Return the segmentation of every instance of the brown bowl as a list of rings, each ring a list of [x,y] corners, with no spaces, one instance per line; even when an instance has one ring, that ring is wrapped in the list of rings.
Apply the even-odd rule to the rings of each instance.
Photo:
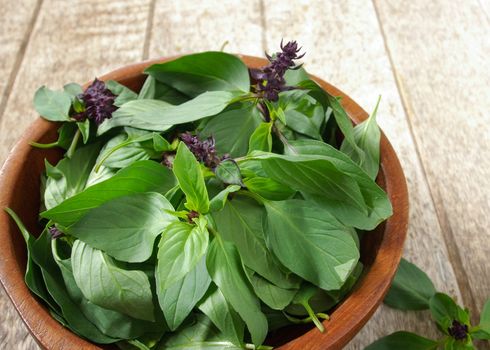
[[[387,191],[393,207],[393,216],[371,233],[365,235],[361,245],[361,259],[366,268],[364,274],[348,297],[331,312],[331,319],[324,322],[327,331],[323,333],[310,326],[289,328],[277,331],[270,335],[267,342],[281,349],[311,350],[340,349],[351,340],[372,315],[383,299],[391,283],[400,260],[407,231],[408,217],[408,196],[405,178],[397,156],[386,137],[382,133],[381,140],[381,170],[377,181]],[[24,276],[26,264],[26,247],[20,232],[4,211],[0,211],[0,279],[7,293],[27,327],[41,347],[47,349],[108,349],[82,339],[64,327],[51,317],[47,309],[28,289],[24,282]],[[30,141],[45,143],[52,142],[57,139],[57,125],[38,118],[30,127],[12,150],[0,173],[0,208],[9,207],[15,211],[33,234],[39,234],[41,229],[38,224],[38,216],[40,201],[40,175],[44,169],[44,158],[48,159],[52,165],[63,156],[59,150],[39,150],[28,145]],[[123,67],[101,77],[102,80],[115,80],[138,92],[146,77],[141,73],[148,65],[173,59],[173,58],[148,61]],[[358,123],[367,118],[367,113],[351,99],[338,89],[318,78],[312,77],[327,91],[336,96],[342,96],[342,103],[353,122]],[[261,67],[267,63],[264,59],[247,56],[239,56],[250,67]]]

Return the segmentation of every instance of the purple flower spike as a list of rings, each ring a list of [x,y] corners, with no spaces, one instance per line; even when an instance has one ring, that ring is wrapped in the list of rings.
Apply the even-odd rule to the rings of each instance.
[[[199,161],[204,163],[208,168],[214,169],[220,163],[221,159],[217,156],[215,146],[215,141],[213,137],[210,137],[203,141],[199,140],[198,137],[187,132],[180,134],[180,138],[186,145]]]
[[[53,226],[49,228],[48,231],[52,239],[56,239],[64,235],[64,233],[54,226]]]
[[[261,69],[250,69],[250,73],[254,86],[255,92],[260,96],[270,101],[277,101],[280,92],[293,89],[293,87],[286,86],[284,75],[288,69],[297,69],[301,66],[297,66],[293,61],[303,57],[305,53],[298,55],[301,48],[298,48],[296,41],[291,41],[284,45],[282,39],[280,46],[282,51],[276,53],[275,57],[270,56],[266,52],[266,56],[270,62],[269,65]]]
[[[90,86],[81,94],[77,97],[85,104],[85,110],[72,116],[76,121],[83,121],[87,119],[93,120],[99,126],[104,120],[112,117],[112,114],[117,108],[114,103],[116,97],[106,86],[104,82],[96,78]]]
[[[456,340],[463,340],[467,338],[468,330],[468,326],[464,324],[463,324],[456,320],[453,320],[452,325],[452,326],[448,328],[448,333]]]

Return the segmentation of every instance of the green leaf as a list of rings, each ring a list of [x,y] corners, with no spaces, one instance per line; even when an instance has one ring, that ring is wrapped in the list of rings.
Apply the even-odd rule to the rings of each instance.
[[[171,223],[164,231],[158,247],[158,261],[155,274],[157,281],[157,290],[161,293],[168,288],[180,280],[195,267],[200,260],[205,254],[208,246],[209,238],[209,234],[205,226],[206,222],[205,219],[198,219],[197,225],[193,225],[178,221]]]
[[[145,72],[160,81],[192,97],[196,96],[206,91],[231,91],[248,92],[250,89],[250,82],[248,70],[244,63],[236,56],[221,52],[210,52],[187,55],[166,63],[155,64],[146,69]]]
[[[226,202],[229,194],[235,192],[240,191],[241,187],[237,185],[229,185],[223,190],[218,193],[210,202],[209,211],[212,212],[216,212],[222,210],[225,205]]]
[[[83,93],[83,89],[82,86],[77,83],[69,83],[63,86],[63,88],[64,92],[68,94],[73,98],[74,98]]]
[[[319,105],[311,112],[312,116],[305,115],[305,114],[297,110],[289,110],[285,111],[285,115],[286,125],[290,128],[295,131],[321,141],[321,137],[319,131],[319,125],[316,124],[313,115],[317,116],[323,114],[323,108]]]
[[[53,167],[46,160],[46,173],[48,177],[44,194],[44,199],[45,205],[48,210],[58,205],[67,199],[82,191],[85,187],[90,172],[94,165],[100,146],[99,144],[92,144],[79,148],[74,154],[72,158],[65,158],[59,161],[57,165]]]
[[[384,300],[384,303],[393,308],[404,310],[423,310],[429,308],[429,299],[437,292],[430,278],[421,270],[415,265],[402,258],[391,287],[387,295]]]
[[[221,334],[219,332],[213,324],[210,319],[203,315],[197,314],[195,323],[175,333],[166,336],[155,350],[237,350],[241,350],[244,348],[235,345]]]
[[[232,159],[223,160],[216,168],[215,173],[216,177],[218,178],[226,184],[237,185],[241,185],[243,184],[241,175],[240,170],[236,162]]]
[[[77,126],[81,133],[82,134],[83,142],[85,145],[87,143],[90,135],[90,121],[91,120],[87,119],[83,122],[76,122]]]
[[[167,102],[171,104],[180,104],[187,101],[189,98],[177,90],[163,83],[156,80],[153,76],[149,75],[146,79],[138,95],[138,99],[154,99],[161,100]]]
[[[106,87],[115,95],[117,96],[114,102],[114,106],[120,107],[126,103],[130,101],[134,100],[138,98],[138,94],[137,94],[133,91],[125,86],[113,80],[110,80],[105,82]]]
[[[266,316],[261,312],[260,303],[256,296],[251,286],[243,269],[241,260],[237,249],[233,243],[225,241],[220,237],[216,236],[210,245],[207,257],[207,267],[213,281],[219,288],[227,300],[245,322],[250,333],[254,344],[258,345],[262,344],[266,337],[268,328]]]
[[[164,132],[169,129],[174,125],[187,123],[218,114],[226,108],[237,95],[231,92],[223,91],[210,91],[202,94],[187,102],[177,105],[172,105],[166,102],[160,100],[140,99],[127,102],[112,114],[112,118],[106,120],[98,127],[98,134],[102,134],[115,127],[124,126],[128,126],[141,129]]]
[[[101,332],[110,337],[123,339],[134,338],[140,336],[147,331],[151,323],[146,322],[134,319],[121,313],[98,306],[85,299],[82,292],[78,287],[74,278],[71,262],[71,258],[64,259],[59,255],[60,243],[64,243],[61,239],[51,240],[51,245],[54,259],[61,271],[65,286],[70,297],[78,306],[85,317],[97,327]]]
[[[198,305],[199,310],[205,314],[223,334],[224,338],[229,340],[235,345],[239,346],[243,345],[244,329],[245,324],[238,314],[228,303],[220,290],[213,284],[212,284],[205,296]]]
[[[63,278],[60,271],[53,258],[51,250],[51,239],[45,230],[31,247],[30,251],[36,264],[40,267],[46,287],[49,293],[61,309],[61,314],[71,330],[80,335],[94,342],[103,344],[112,343],[119,340],[105,335],[83,315],[80,308],[70,297],[63,282]]]
[[[61,310],[49,293],[45,285],[40,267],[33,261],[31,250],[32,252],[36,239],[29,232],[15,212],[9,208],[3,208],[15,222],[25,241],[27,246],[27,259],[25,277],[25,282],[28,287],[33,293],[46,302],[54,312],[61,315]]]
[[[376,178],[379,170],[380,158],[380,139],[381,133],[376,121],[376,116],[380,100],[379,98],[374,110],[367,120],[366,120],[354,127],[354,138],[358,146],[363,152],[364,156],[360,158],[360,153],[346,140],[342,143],[341,150],[343,152],[350,156],[372,179]]]
[[[438,342],[433,340],[428,339],[412,333],[402,331],[400,332],[396,332],[390,335],[380,339],[365,348],[365,350],[391,350],[395,349],[400,350],[434,350],[438,348]]]
[[[310,201],[296,200],[287,200],[279,202],[266,201],[265,205],[267,212],[267,242],[282,264],[301,277],[325,290],[340,289],[359,259],[359,253],[356,243],[348,232],[348,229],[335,219],[328,210]]]
[[[252,285],[256,294],[266,305],[275,310],[283,310],[286,306],[290,304],[297,292],[297,289],[286,289],[278,287],[259,275],[252,272],[253,273],[249,274]]]
[[[206,292],[211,282],[209,275],[206,269],[206,262],[204,256],[197,265],[179,281],[162,291],[157,290],[158,299],[168,325],[171,331],[175,331],[182,323]]]
[[[173,172],[178,181],[180,187],[186,196],[186,206],[189,210],[193,210],[203,214],[207,213],[209,210],[209,199],[200,165],[196,158],[183,142],[180,142],[177,151],[173,164]]]
[[[484,306],[480,316],[480,322],[478,328],[480,329],[475,333],[471,335],[478,339],[483,339],[490,340],[490,299],[488,300],[487,300]]]
[[[247,189],[252,192],[257,194],[266,199],[273,200],[283,200],[291,198],[296,192],[296,191],[270,178],[256,176],[254,177],[245,179],[244,183]]]
[[[296,288],[299,284],[298,279],[284,268],[267,248],[262,223],[265,216],[265,209],[250,198],[242,197],[235,197],[232,201],[228,201],[224,206],[223,210],[212,215],[216,224],[218,231],[224,240],[234,243],[239,252],[244,264],[270,281],[279,286],[285,288]]]
[[[448,329],[451,325],[453,320],[456,320],[463,324],[470,326],[469,321],[469,315],[467,311],[458,306],[452,298],[446,294],[442,293],[435,293],[431,298],[429,302],[430,311],[434,319],[440,327],[442,331],[448,334]]]
[[[71,98],[69,94],[63,91],[55,91],[51,90],[44,86],[43,86],[37,90],[34,97],[34,106],[37,112],[45,119],[51,121],[69,121],[69,111],[72,103]]]
[[[63,226],[67,227],[75,223],[87,213],[90,209],[95,208],[110,200],[132,194],[144,192],[156,192],[164,194],[175,185],[175,179],[171,171],[162,165],[152,161],[139,161],[126,168],[121,170],[115,175],[109,179],[87,188],[82,192],[64,201],[55,207],[47,211],[40,213],[41,217],[49,219]]]
[[[134,194],[113,199],[96,208],[90,210],[83,218],[68,229],[68,233],[85,242],[94,248],[101,250],[119,260],[130,262],[143,262],[151,257],[155,239],[170,223],[176,221],[176,217],[166,212],[175,210],[167,199],[159,193],[147,192]]]
[[[325,143],[313,140],[298,140],[289,142],[294,149],[296,154],[313,155],[326,158],[336,169],[356,182],[360,190],[369,213],[367,218],[362,214],[355,211],[348,212],[348,211],[336,206],[326,198],[318,198],[322,204],[329,205],[333,213],[343,222],[348,225],[351,220],[357,222],[355,227],[367,230],[373,229],[379,223],[392,215],[392,208],[386,193],[357,165],[346,155],[329,145]]]
[[[325,291],[309,283],[304,282],[297,293],[294,297],[291,304],[286,307],[284,311],[291,315],[304,317],[309,315],[312,311],[314,313],[324,312],[332,308],[337,302]],[[315,313],[314,317],[314,318],[318,319]]]
[[[301,82],[309,79],[309,76],[305,69],[301,67],[302,68],[296,69],[290,69],[286,70],[286,72],[284,76],[286,83],[287,86],[294,86],[300,83]]]
[[[200,138],[214,137],[216,144],[216,149],[219,154],[228,154],[233,158],[244,156],[247,152],[249,145],[249,140],[254,131],[261,121],[261,118],[257,109],[252,106],[243,106],[243,108],[228,110],[221,113],[209,119],[209,120],[199,134]]]
[[[150,285],[148,278],[144,272],[136,270],[126,270],[118,267],[111,258],[99,250],[93,248],[77,239],[73,245],[71,257],[74,277],[77,285],[88,300],[97,305],[107,309],[114,310],[135,318],[150,321],[154,321],[154,309]]]
[[[271,134],[272,126],[272,122],[267,123],[263,122],[257,127],[251,136],[249,142],[249,153],[255,150],[262,151],[270,152],[272,149],[272,138]]]

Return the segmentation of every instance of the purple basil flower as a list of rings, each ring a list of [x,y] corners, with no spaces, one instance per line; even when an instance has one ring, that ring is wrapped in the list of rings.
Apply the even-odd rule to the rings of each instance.
[[[288,69],[297,69],[301,66],[296,66],[294,61],[303,57],[305,53],[299,55],[300,47],[299,49],[296,41],[290,41],[284,46],[282,40],[280,46],[282,51],[276,53],[275,57],[272,57],[267,54],[266,55],[270,63],[269,65],[260,69],[250,69],[250,75],[255,88],[255,92],[264,98],[270,101],[277,101],[280,92],[293,89],[293,87],[286,86],[284,75]]]
[[[180,134],[180,138],[186,145],[199,161],[204,163],[208,168],[214,169],[222,160],[217,156],[215,146],[215,141],[213,137],[210,137],[203,141],[199,140],[197,136],[193,135],[188,132]]]
[[[50,235],[52,239],[56,239],[64,235],[64,233],[54,226],[51,226],[48,230],[48,232]]]
[[[448,328],[448,333],[456,340],[462,340],[466,339],[468,332],[468,326],[459,322],[460,321],[454,320],[453,319],[452,326]]]
[[[84,103],[85,109],[83,112],[77,113],[71,116],[78,121],[83,121],[87,119],[93,120],[99,126],[104,120],[112,117],[112,114],[117,108],[114,103],[116,97],[106,86],[104,82],[96,78],[90,86],[81,94],[77,97]]]

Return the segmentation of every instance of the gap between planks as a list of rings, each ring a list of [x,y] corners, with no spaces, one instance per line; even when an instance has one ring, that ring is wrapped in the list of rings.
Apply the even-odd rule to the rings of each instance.
[[[380,31],[383,41],[386,53],[388,57],[400,99],[408,124],[410,133],[413,141],[417,156],[417,160],[423,173],[424,179],[429,190],[430,197],[436,211],[437,220],[441,229],[444,242],[450,259],[449,263],[453,268],[463,301],[463,304],[471,310],[477,310],[476,303],[471,288],[466,288],[470,283],[463,265],[459,250],[454,239],[454,234],[448,222],[446,213],[444,208],[439,205],[440,201],[436,201],[440,196],[437,190],[432,188],[428,180],[426,167],[422,160],[420,151],[420,147],[415,136],[415,132],[413,126],[413,121],[411,117],[414,113],[409,99],[404,88],[403,82],[401,77],[396,70],[390,49],[388,45],[384,29],[375,0],[372,1],[373,6]]]

